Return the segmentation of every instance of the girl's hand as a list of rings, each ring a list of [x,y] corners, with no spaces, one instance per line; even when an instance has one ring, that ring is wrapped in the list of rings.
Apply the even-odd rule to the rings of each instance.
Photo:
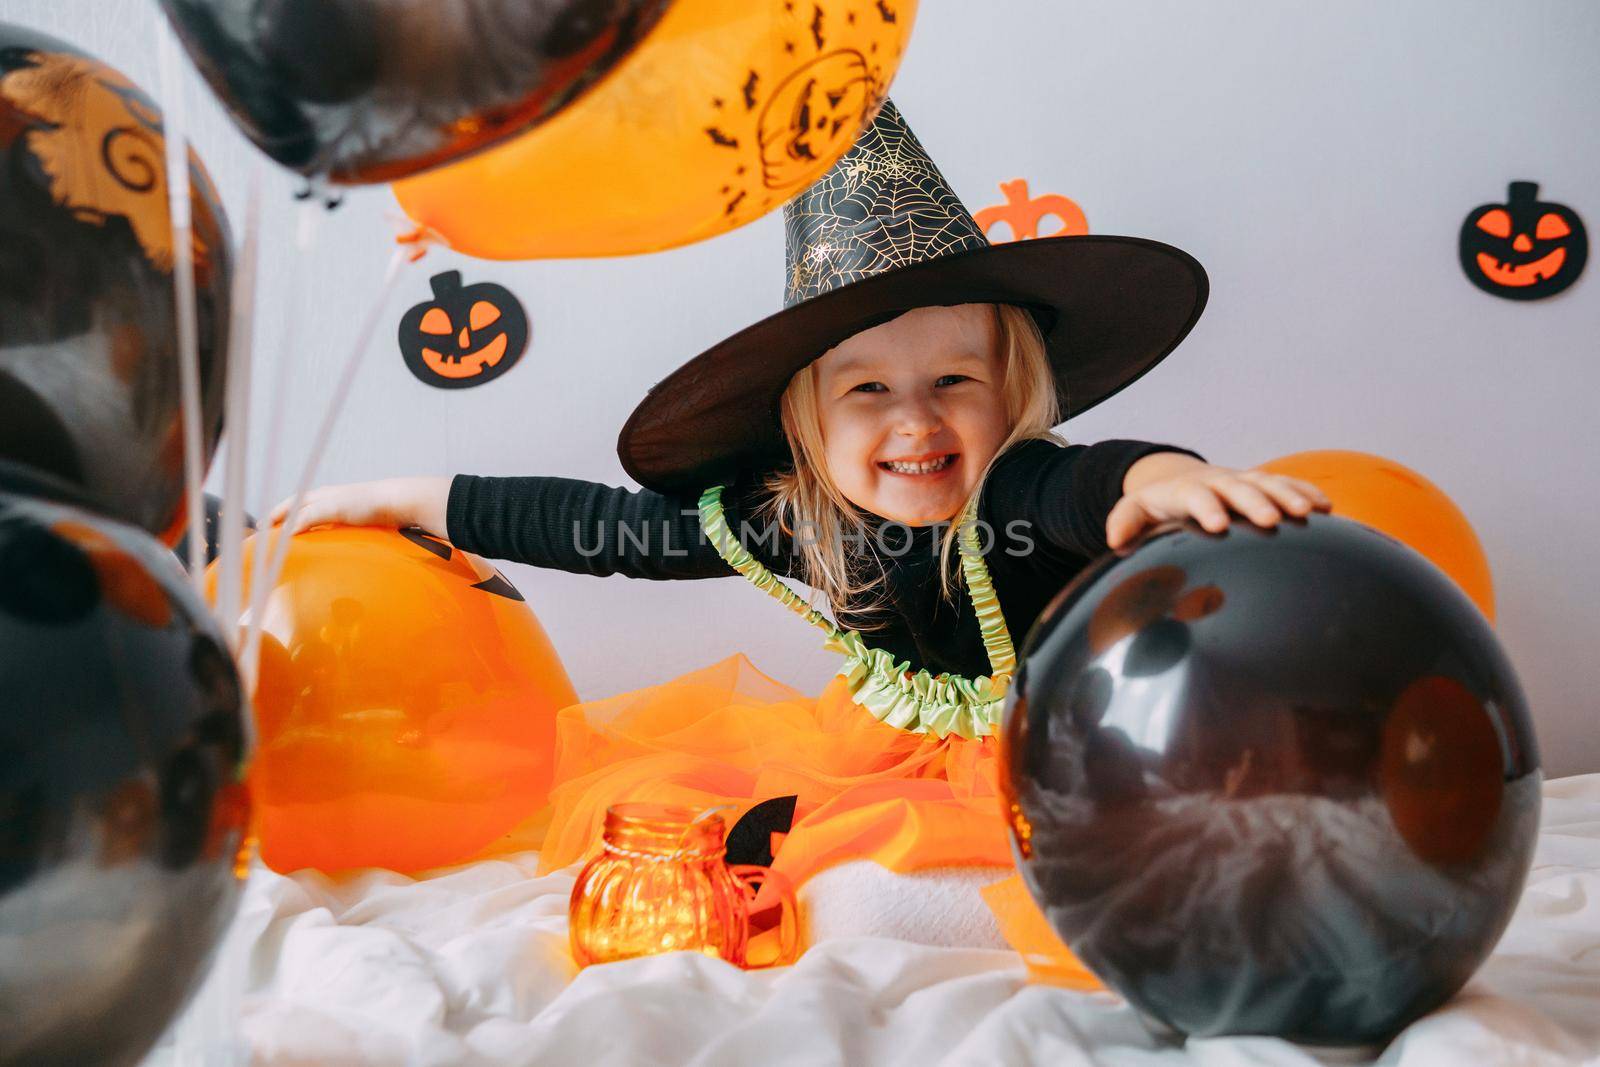
[[[405,527],[414,525],[441,536],[446,534],[446,516],[451,480],[447,477],[410,477],[315,488],[307,493],[293,521],[293,531],[328,524]],[[285,499],[273,509],[267,520],[269,526],[286,521],[291,500]]]
[[[1230,524],[1229,508],[1260,527],[1274,527],[1284,512],[1302,518],[1312,510],[1329,511],[1332,503],[1318,487],[1307,481],[1254,469],[1240,470],[1200,462],[1188,456],[1168,452],[1144,456],[1130,468],[1124,483],[1125,493],[1108,515],[1106,531],[1109,548],[1116,549],[1131,541],[1146,528],[1167,521],[1194,518],[1206,531],[1221,532]]]

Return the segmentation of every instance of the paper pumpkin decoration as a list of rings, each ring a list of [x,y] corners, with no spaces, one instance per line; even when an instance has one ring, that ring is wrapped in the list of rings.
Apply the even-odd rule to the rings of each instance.
[[[516,363],[526,349],[529,333],[527,315],[516,297],[502,285],[485,282],[462,285],[459,271],[446,271],[430,278],[433,297],[408,309],[399,323],[398,342],[406,366],[420,382],[440,388],[467,388],[484,384],[503,375]]]
[[[792,828],[799,795],[787,795],[763,800],[749,808],[729,829],[724,844],[728,862],[736,864],[771,866],[776,845]]]
[[[1000,189],[1007,203],[982,208],[973,215],[975,223],[993,243],[1049,237],[1087,234],[1089,230],[1085,214],[1076,202],[1060,194],[1046,194],[1031,198],[1026,178],[1000,183]],[[1043,234],[1038,232],[1041,222],[1052,215],[1061,223],[1059,229]],[[1012,236],[998,238],[990,234],[990,229],[1002,223],[1008,226]]]
[[[258,744],[250,774],[261,857],[274,870],[379,868],[411,872],[494,853],[506,834],[544,808],[553,771],[556,712],[577,699],[570,680],[542,625],[514,587],[490,565],[420,530],[330,527],[295,535],[280,579],[270,596],[255,703]],[[259,534],[245,543],[246,564],[253,560]]]
[[[1510,182],[1506,203],[1481,205],[1468,215],[1459,234],[1460,263],[1470,281],[1482,290],[1507,299],[1534,300],[1554,295],[1568,288],[1584,269],[1588,252],[1586,230],[1579,216],[1567,205],[1537,201],[1538,184],[1526,181]]]
[[[460,252],[493,259],[556,258],[641,253],[683,245],[744,225],[780,206],[823,174],[847,150],[881,105],[904,51],[918,7],[914,0],[675,0],[653,32],[608,77],[558,116],[508,143],[463,161],[395,184],[395,193],[408,215]]]

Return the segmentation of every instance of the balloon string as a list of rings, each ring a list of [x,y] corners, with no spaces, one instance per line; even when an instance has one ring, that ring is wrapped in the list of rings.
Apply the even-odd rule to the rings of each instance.
[[[443,237],[430,227],[419,223],[395,237],[396,244],[409,248],[407,254],[411,262],[419,261],[434,244],[444,244]]]
[[[272,406],[268,418],[261,496],[256,513],[264,518],[274,503],[271,494],[277,481],[279,464],[284,452],[284,427],[287,415],[293,371],[296,361],[298,330],[305,298],[306,264],[315,241],[322,211],[314,201],[305,200],[297,213],[293,245],[293,261],[289,273],[289,292],[283,320],[285,325],[279,345],[273,384],[269,394]],[[244,622],[244,648],[238,660],[247,692],[254,692],[254,660],[246,654],[251,645],[251,636],[264,615],[268,586],[252,580],[249,585],[250,595],[249,613]],[[262,556],[269,532],[263,528],[250,542],[249,572],[253,577],[261,571]]]
[[[283,569],[297,516],[327,445],[334,424],[349,394],[362,357],[370,346],[402,267],[411,262],[405,249],[397,249],[390,259],[380,287],[359,329],[356,340],[347,356],[334,390],[312,443],[281,528],[274,534],[267,531],[269,543],[267,566],[253,584],[253,603],[265,604],[265,591],[274,587]],[[248,684],[253,685],[257,675],[264,620],[253,613],[244,656]]]
[[[175,318],[179,375],[179,408],[184,464],[189,579],[198,594],[204,597],[204,513],[200,405],[190,190],[183,108],[183,89],[174,38],[163,19],[157,19],[160,92],[162,96],[165,158],[175,294]],[[180,1064],[204,1063],[218,1046],[222,1032],[214,1005],[205,1005],[186,1013],[179,1025],[175,1050]]]
[[[202,486],[204,475],[202,450],[196,311],[190,190],[182,76],[175,38],[164,20],[157,20],[167,188],[172,241],[181,428],[185,477],[185,504],[187,512],[189,577],[197,592],[204,594],[204,536],[205,514]]]
[[[225,466],[219,537],[220,545],[216,611],[236,661],[242,647],[238,625],[242,578],[242,546],[248,473],[249,409],[253,370],[254,310],[258,269],[261,192],[261,170],[258,164],[251,169],[239,264],[235,273],[230,328],[229,359],[225,416],[227,458]],[[246,753],[252,748],[251,723],[246,722]]]

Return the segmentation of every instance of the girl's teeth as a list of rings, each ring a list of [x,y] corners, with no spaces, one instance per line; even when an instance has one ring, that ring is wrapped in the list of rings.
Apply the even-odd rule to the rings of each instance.
[[[930,473],[944,468],[950,463],[952,456],[946,455],[936,460],[917,463],[908,463],[889,461],[884,464],[890,470],[901,473],[914,474],[921,474]]]

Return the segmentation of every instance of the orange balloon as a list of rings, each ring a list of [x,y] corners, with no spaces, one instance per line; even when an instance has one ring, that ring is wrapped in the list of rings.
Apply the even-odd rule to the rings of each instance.
[[[1261,465],[1262,470],[1306,480],[1318,485],[1331,500],[1333,513],[1367,524],[1415,549],[1454,579],[1492,623],[1495,609],[1491,572],[1483,548],[1465,515],[1445,493],[1419,473],[1385,457],[1353,451],[1321,450],[1292,454]]]
[[[410,873],[492,852],[499,838],[545,805],[553,771],[555,712],[577,700],[568,676],[540,623],[515,588],[488,563],[417,530],[336,527],[299,533],[291,543],[282,577],[269,595],[254,708],[259,741],[249,775],[262,860],[276,871],[381,867]],[[246,562],[253,560],[257,536],[246,541]]]
[[[491,259],[586,257],[648,252],[687,244],[742,226],[784,203],[820,177],[848,148],[877,111],[902,58],[916,13],[918,0],[676,0],[653,31],[605,79],[552,119],[503,145],[393,185],[405,212],[460,252]]]

